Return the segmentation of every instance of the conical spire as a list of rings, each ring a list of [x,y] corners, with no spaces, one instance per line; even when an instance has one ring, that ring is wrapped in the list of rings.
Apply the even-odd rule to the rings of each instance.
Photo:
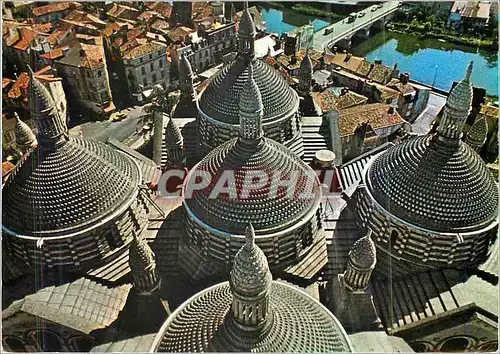
[[[250,223],[247,227],[245,231],[246,231],[245,236],[245,247],[252,249],[255,245],[255,231],[252,224]]]
[[[305,55],[302,60],[299,70],[299,79],[298,88],[299,92],[303,95],[308,95],[311,91],[312,80],[313,70],[313,65],[309,55],[309,49],[307,49]]]
[[[263,252],[255,243],[255,232],[253,227],[250,223],[246,229],[245,240],[245,244],[236,255],[234,259],[233,267],[230,274],[230,286],[233,297],[232,310],[233,319],[238,325],[246,330],[258,330],[265,326],[265,323],[269,313],[269,295],[272,283],[272,277],[267,260]]]
[[[344,277],[345,283],[348,288],[354,291],[364,290],[368,286],[372,272],[376,264],[376,247],[369,233],[355,242],[349,253],[349,259],[346,271],[345,270]]]
[[[144,238],[140,238],[134,233],[134,238],[130,246],[129,253],[129,264],[133,277],[135,286],[139,293],[146,294],[151,294],[152,292],[160,287],[161,280],[158,274],[156,267],[155,256],[148,243]]]
[[[255,54],[254,43],[256,34],[256,30],[254,22],[248,8],[248,2],[244,2],[244,8],[243,13],[238,25],[238,54],[242,56],[249,58],[253,58]]]
[[[488,132],[488,127],[486,118],[483,116],[476,120],[467,134],[466,141],[467,144],[476,151],[480,150],[486,141]]]
[[[260,91],[253,77],[253,65],[251,62],[248,67],[248,78],[243,87],[239,101],[240,125],[240,138],[251,140],[256,140],[263,137],[262,119],[263,113],[263,105]]]
[[[20,147],[25,150],[33,147],[37,144],[36,138],[34,134],[28,125],[19,118],[17,112],[14,113],[16,119],[15,132],[16,144]]]
[[[194,100],[196,96],[193,83],[194,74],[190,63],[185,53],[183,53],[179,64],[179,77],[181,93],[181,96]]]
[[[467,119],[471,109],[473,90],[471,80],[471,75],[473,67],[473,62],[470,62],[466,72],[465,78],[457,84],[450,94],[447,100],[444,111],[443,116],[437,129],[438,135],[442,138],[455,141],[453,142],[447,141],[448,145],[458,145],[458,140],[460,139],[464,124]]]
[[[182,145],[183,141],[183,138],[180,130],[176,123],[174,122],[172,118],[170,118],[167,124],[165,134],[166,138],[166,142],[168,146],[177,146]]]
[[[40,83],[35,77],[31,67],[28,66],[29,76],[30,76],[29,89],[29,96],[30,112],[36,123],[38,132],[38,140],[41,146],[49,147],[64,140],[60,140],[63,136],[67,136],[67,128],[64,119],[60,116],[55,104],[47,88]]]

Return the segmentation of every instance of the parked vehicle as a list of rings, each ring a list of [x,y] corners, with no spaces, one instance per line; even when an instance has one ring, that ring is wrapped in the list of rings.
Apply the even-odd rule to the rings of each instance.
[[[333,28],[325,28],[324,35],[328,35],[332,33],[333,32]]]
[[[351,23],[355,21],[357,17],[357,14],[355,13],[351,13],[348,18],[347,21],[347,23]]]
[[[360,12],[359,14],[358,12],[358,17],[362,17],[366,15],[365,14],[364,12]]]
[[[112,121],[120,121],[126,118],[127,114],[123,112],[116,112],[112,114],[110,118],[111,118]]]

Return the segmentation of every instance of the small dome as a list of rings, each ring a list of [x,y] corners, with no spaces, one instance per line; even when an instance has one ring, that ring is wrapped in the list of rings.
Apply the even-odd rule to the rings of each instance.
[[[485,117],[481,117],[476,120],[470,129],[467,134],[466,141],[471,147],[482,147],[486,141],[488,132],[488,127],[487,122]]]
[[[253,36],[252,37],[256,35],[256,30],[254,22],[250,13],[248,9],[245,4],[245,10],[244,8],[243,13],[238,25],[238,35],[251,36]]]
[[[300,71],[301,74],[305,74],[309,75],[313,73],[313,65],[308,52],[307,50],[306,53],[301,62],[299,71]]]
[[[444,151],[433,135],[411,137],[387,151],[375,159],[367,174],[367,182],[368,188],[377,202],[388,211],[396,216],[413,224],[436,231],[447,232],[478,229],[493,221],[497,217],[498,203],[498,189],[491,174],[482,160],[468,145],[460,141],[458,146],[450,151]]]
[[[179,128],[172,118],[170,118],[165,129],[166,141],[168,146],[177,146],[182,145],[183,141],[183,138]]]
[[[31,146],[35,144],[36,142],[36,138],[34,134],[28,125],[20,119],[16,112],[15,114],[16,120],[15,130],[15,134],[16,144],[24,146]]]
[[[246,62],[244,57],[238,56],[235,60],[223,67],[214,77],[202,93],[200,99],[200,108],[203,113],[214,119],[225,123],[239,125],[239,103],[243,88],[248,78],[248,68],[250,64]],[[280,118],[291,115],[296,111],[299,103],[298,96],[295,91],[291,88],[279,72],[266,63],[256,58],[253,62],[253,76],[261,94],[264,111],[263,114],[263,123],[272,122]]]
[[[366,235],[355,242],[349,253],[349,257],[351,262],[356,266],[363,269],[368,269],[374,267],[376,260],[376,248],[374,243],[370,236]]]
[[[233,267],[230,274],[230,282],[232,291],[247,297],[252,296],[257,296],[268,290],[272,282],[272,276],[270,272],[267,260],[263,252],[255,243],[255,232],[251,223],[246,230],[246,240],[245,244],[239,251],[234,258]]]
[[[149,268],[154,265],[155,261],[155,256],[153,252],[145,239],[139,238],[135,236],[133,241],[130,246],[129,251],[129,263],[132,273],[142,273]]]

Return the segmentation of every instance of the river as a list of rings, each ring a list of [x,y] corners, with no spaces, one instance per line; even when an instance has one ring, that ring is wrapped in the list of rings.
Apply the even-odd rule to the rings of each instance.
[[[297,13],[286,9],[281,10],[273,8],[262,9],[261,12],[263,18],[266,23],[266,30],[270,33],[276,33],[279,35],[292,30],[296,28],[307,24],[311,22],[315,31],[319,31],[331,23],[326,19],[315,18],[315,17]]]
[[[430,85],[434,84],[437,88],[448,91],[451,87],[453,82],[462,79],[469,61],[474,61],[474,69],[472,75],[472,81],[475,86],[485,88],[488,95],[498,96],[498,54],[494,52],[489,52],[475,48],[445,42],[441,42],[436,39],[420,39],[414,35],[399,34],[382,31],[350,49],[354,55],[365,56],[369,61],[382,60],[384,65],[393,66],[396,62],[400,72],[409,72],[411,79]]]
[[[472,80],[475,86],[484,87],[489,95],[498,96],[498,54],[494,52],[488,52],[474,48],[445,42],[441,42],[436,39],[420,39],[416,36],[391,33],[383,31],[374,35],[360,44],[353,47],[350,51],[355,55],[366,56],[367,60],[372,61],[379,59],[386,65],[392,66],[397,63],[400,72],[410,72],[410,78],[428,85],[432,85],[448,92],[453,82],[462,79],[468,64],[472,59],[474,63],[474,70],[472,76]],[[261,10],[268,32],[281,34],[311,21],[316,31],[320,30],[330,23],[327,19],[317,19],[313,17],[295,13],[292,11],[272,8]]]

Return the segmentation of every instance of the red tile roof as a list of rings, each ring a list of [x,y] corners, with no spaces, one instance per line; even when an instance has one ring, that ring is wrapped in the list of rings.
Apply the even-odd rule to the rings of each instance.
[[[14,80],[12,80],[8,78],[2,78],[2,89],[4,89]]]
[[[80,6],[80,4],[76,2],[53,2],[48,5],[37,7],[32,10],[34,18],[35,17],[37,17],[45,15],[52,13],[64,11],[73,8]]]
[[[339,119],[340,133],[341,137],[353,135],[355,130],[360,124],[369,123],[374,130],[390,126],[402,124],[405,122],[395,109],[392,114],[389,114],[389,105],[376,103],[370,104],[360,105],[338,111],[340,114]]]
[[[54,60],[64,56],[62,48],[58,48],[48,53],[42,54],[39,56],[45,59],[52,60]]]
[[[16,166],[9,161],[4,161],[6,162],[2,162],[2,178],[8,177],[7,176],[14,168]]]
[[[22,94],[27,92],[26,91],[28,86],[29,81],[29,77],[28,73],[24,72],[22,72],[8,93],[8,97],[14,99],[20,98]]]
[[[172,13],[172,6],[166,2],[146,2],[146,7],[151,11],[153,11],[159,14],[165,18],[165,19],[169,19],[171,17]]]

